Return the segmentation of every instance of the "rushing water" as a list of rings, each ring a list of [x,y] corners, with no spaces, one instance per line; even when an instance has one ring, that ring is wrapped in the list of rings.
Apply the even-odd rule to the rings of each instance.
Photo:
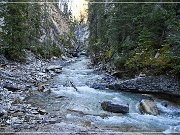
[[[138,108],[139,102],[143,99],[147,98],[147,95],[127,93],[123,92],[119,92],[107,89],[102,90],[90,88],[93,83],[103,82],[106,76],[103,74],[99,74],[89,67],[89,59],[82,55],[78,60],[71,64],[64,67],[62,73],[51,81],[50,85],[52,85],[52,93],[57,98],[49,100],[49,104],[46,108],[48,111],[57,115],[63,115],[63,122],[59,123],[59,125],[67,124],[74,125],[76,129],[78,127],[77,125],[90,129],[98,129],[98,131],[123,132],[156,132],[171,133],[180,132],[180,107],[170,102],[161,100],[154,97],[160,112],[160,116],[145,115],[141,114]],[[127,114],[123,115],[122,114],[110,113],[102,110],[101,106],[101,102],[108,100],[121,102],[128,103],[131,111]],[[165,102],[169,105],[166,107],[162,105]]]

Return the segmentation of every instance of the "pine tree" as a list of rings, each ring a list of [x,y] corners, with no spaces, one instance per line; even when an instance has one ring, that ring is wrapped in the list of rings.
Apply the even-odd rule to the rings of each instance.
[[[7,3],[10,2],[21,2],[19,1],[15,1],[7,0],[6,3],[3,3],[3,11],[1,15],[3,16],[4,20],[4,25],[0,27],[2,27],[2,35],[3,43],[6,47],[5,54],[8,58],[13,59],[18,59],[22,57],[23,55],[23,49],[27,44],[27,34],[26,32],[28,27],[27,20],[27,5],[22,3]]]
[[[172,3],[173,4],[161,3],[148,3],[138,4],[116,3],[106,3],[98,4],[92,3],[89,6],[89,28],[90,32],[89,45],[89,53],[95,63],[101,63],[108,62],[118,70],[123,70],[139,72],[142,71],[149,73],[153,70],[156,75],[163,72],[170,71],[176,72],[179,67],[179,59],[177,55],[174,50],[174,48],[178,49],[177,45],[179,42],[177,29],[179,29],[179,18],[175,16],[177,16],[179,10],[177,10],[178,4]],[[122,0],[104,0],[104,2],[122,2]],[[156,53],[160,53],[160,57],[155,58]],[[153,0],[156,2],[158,0]],[[93,0],[89,1],[93,2]]]

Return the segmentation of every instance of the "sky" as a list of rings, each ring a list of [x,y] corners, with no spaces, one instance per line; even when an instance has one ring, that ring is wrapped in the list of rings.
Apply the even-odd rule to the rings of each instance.
[[[87,8],[87,2],[84,0],[70,0],[72,1],[71,8],[73,15],[77,17],[75,18],[78,18],[82,12],[83,15],[85,15],[85,12]]]
[[[87,6],[87,2],[84,0],[60,0],[61,3],[68,2],[69,10],[73,11],[72,12],[72,15],[75,16],[76,19],[80,19],[80,15],[82,14],[86,16],[87,12],[86,13]]]

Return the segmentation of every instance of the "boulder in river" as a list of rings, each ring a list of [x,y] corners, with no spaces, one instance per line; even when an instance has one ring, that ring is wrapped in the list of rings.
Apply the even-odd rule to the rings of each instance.
[[[38,112],[42,115],[48,114],[46,110],[42,109],[41,110],[39,107]]]
[[[159,112],[156,104],[153,100],[149,99],[143,99],[140,103],[139,108],[141,112],[146,114],[155,115],[155,116],[159,114]]]
[[[55,69],[54,72],[59,74],[60,73],[62,72],[62,69]]]
[[[38,87],[38,91],[43,92],[45,88],[46,87],[42,84],[41,83]]]
[[[56,72],[54,71],[58,70],[58,71],[62,70],[62,66],[61,66],[52,65],[48,67],[44,70],[47,72],[52,71]]]
[[[124,114],[129,112],[129,106],[127,104],[113,103],[109,101],[105,101],[101,103],[101,105],[102,109],[109,112],[118,113],[123,113]]]

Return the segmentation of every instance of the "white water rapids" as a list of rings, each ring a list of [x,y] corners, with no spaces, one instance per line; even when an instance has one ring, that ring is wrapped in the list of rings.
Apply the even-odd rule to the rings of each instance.
[[[165,133],[176,133],[180,132],[180,107],[168,101],[161,100],[154,97],[156,103],[160,112],[160,116],[145,115],[141,114],[138,108],[139,102],[143,99],[147,98],[147,95],[128,93],[124,92],[120,92],[107,89],[102,90],[90,88],[91,84],[101,82],[103,82],[103,78],[107,77],[103,74],[100,74],[96,72],[88,66],[90,61],[86,56],[82,56],[75,61],[75,62],[68,65],[63,68],[63,72],[50,82],[50,85],[52,85],[52,93],[58,98],[47,102],[51,105],[46,108],[49,112],[55,113],[57,115],[64,115],[62,123],[56,123],[55,126],[59,127],[59,130],[67,131],[72,130],[79,129],[80,131],[85,130],[89,131],[112,132],[110,133],[123,132],[136,132],[139,134],[146,132]],[[102,110],[101,106],[101,102],[108,100],[115,101],[119,101],[124,103],[128,103],[130,108],[130,112],[124,115],[120,114],[107,112]],[[165,102],[169,105],[166,107],[162,105]],[[65,124],[66,126],[66,130],[62,129]],[[72,128],[68,128],[69,125]]]

